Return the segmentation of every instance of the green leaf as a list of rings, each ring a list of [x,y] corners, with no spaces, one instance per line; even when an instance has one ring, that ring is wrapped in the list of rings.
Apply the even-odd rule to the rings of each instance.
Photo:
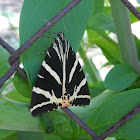
[[[51,113],[53,113],[51,112],[49,113],[45,113],[45,114],[39,116],[40,125],[42,129],[45,133],[49,133],[52,132],[53,128],[53,124],[50,114]]]
[[[42,132],[38,132],[24,131],[17,131],[17,136],[18,140],[45,140],[44,137],[44,133]]]
[[[100,94],[107,89],[104,85],[104,82],[98,82],[92,85],[89,85],[89,89],[91,98],[98,96]]]
[[[133,66],[140,75],[140,67],[137,53],[133,35],[131,29],[131,25],[130,18],[129,14],[128,9],[121,1],[111,0],[109,0],[111,5],[112,10],[112,14],[114,21],[115,26],[117,35],[118,43],[119,48],[121,56],[123,62],[127,63]],[[122,21],[123,18],[123,23]],[[119,6],[119,10],[118,8]]]
[[[78,51],[79,51],[80,56],[82,59],[84,63],[84,70],[83,68],[84,72],[87,72],[89,76],[87,76],[87,80],[92,82],[93,83],[98,82],[96,81],[101,81],[101,79],[98,71],[96,67],[92,61],[92,59],[88,58],[88,55],[87,57],[86,52],[84,48],[85,47],[85,43],[83,43],[83,40],[80,46]]]
[[[16,135],[16,131],[8,135],[1,139],[2,140],[18,140]]]
[[[110,70],[105,79],[105,81],[104,85],[108,88],[112,90],[116,90],[118,91],[123,90],[127,88],[132,85],[132,83],[136,80],[138,75],[137,74],[134,68],[128,64],[124,63],[117,65],[113,68]]]
[[[28,131],[30,132],[22,131],[18,131],[17,134],[18,140],[62,140],[60,137],[55,134],[46,134],[42,132],[34,132]]]
[[[5,49],[0,46],[0,77],[2,77],[10,68],[10,66],[8,62],[8,59],[10,55],[9,54]]]
[[[104,0],[99,0],[101,1],[97,0],[93,0],[94,2],[93,7],[94,5],[92,15],[96,15],[98,13],[102,12],[104,5]]]
[[[29,108],[27,106],[23,106],[12,103],[5,100],[0,97],[0,115],[1,113],[0,118],[0,129],[16,130],[31,131],[40,131],[40,128],[37,118],[32,117],[32,116],[29,111]]]
[[[0,140],[6,140],[7,137],[11,137],[15,132],[16,131],[10,130],[6,130],[0,129]],[[14,139],[9,139],[12,140]]]
[[[134,82],[128,89],[130,90],[131,89],[136,89],[140,87],[140,81],[138,81]]]
[[[67,140],[72,139],[73,135],[73,131],[72,127],[69,122],[62,113],[56,112],[58,111],[52,111],[54,112],[49,112],[51,116],[53,123],[54,128],[57,133],[62,139],[66,139]]]
[[[16,73],[13,79],[13,82],[16,89],[19,93],[26,97],[31,98],[32,90],[32,89],[27,80],[24,79],[20,74]]]
[[[115,33],[115,28],[113,20],[111,15],[107,13],[103,12],[102,13],[98,13],[98,14],[92,16],[92,19],[91,17],[88,23],[88,28],[93,30],[104,29],[102,30],[107,30],[107,31]]]
[[[99,28],[97,31],[91,30],[87,30],[88,32],[88,39],[89,43],[94,44],[95,44],[99,47],[100,47],[102,51],[106,58],[110,61],[114,61],[121,62],[121,59],[118,47],[116,43],[108,37],[108,36],[103,30],[99,30]]]
[[[101,93],[101,94],[92,99],[91,98],[90,104],[89,106],[81,107],[77,106],[73,107],[74,106],[70,107],[68,108],[75,113],[78,117],[84,121],[88,121],[87,120],[92,112],[101,104],[106,100],[111,97],[118,93],[117,91],[105,90],[105,91]]]
[[[112,124],[113,124],[119,120],[129,112],[138,104],[140,103],[140,89],[133,89],[135,90],[131,90],[120,93],[110,98],[100,105],[91,115],[88,120],[88,125],[89,125],[91,129],[93,129],[97,135],[99,135],[112,126]],[[140,113],[138,113],[133,117],[110,136],[114,136],[117,138],[125,139],[129,139],[133,138],[134,139],[140,139],[140,125],[139,127],[140,121]]]
[[[131,22],[132,23],[136,22],[137,21],[138,21],[137,17],[135,16],[134,15],[131,11],[129,11]],[[104,7],[103,12],[111,16],[112,16],[111,11],[111,7]],[[134,7],[139,11],[140,11],[140,7]]]
[[[91,136],[87,133],[83,134],[80,134],[78,137],[77,136],[74,140],[76,139],[77,140],[92,140]]]
[[[79,138],[79,137],[81,134],[81,127],[79,127],[79,126],[75,121],[71,119],[70,122],[71,125],[73,130],[73,138]]]
[[[121,64],[117,61],[109,61],[103,65],[102,68],[110,65],[114,65]]]
[[[25,103],[30,104],[30,99],[23,96],[16,90],[13,90],[9,92],[4,96],[12,100],[21,102]]]
[[[20,26],[19,30],[20,34],[20,44],[22,44],[27,40],[43,25],[52,18],[71,0],[45,0],[39,1],[41,0],[31,1],[25,0],[23,4],[20,20]],[[65,16],[59,21],[51,29],[51,31],[56,33],[59,32],[64,32],[65,36],[70,43],[73,48],[75,52],[77,51],[80,43],[88,21],[91,15],[93,7],[93,1],[91,0],[87,0],[89,1],[82,1]],[[38,55],[35,53],[41,52],[47,49],[53,40],[47,39],[43,37],[42,37],[36,41],[22,56],[22,61],[29,80],[32,86],[34,82],[38,73],[43,59],[44,59],[44,55]],[[55,36],[51,34],[47,33],[44,35],[49,36],[57,37]],[[83,9],[84,6],[84,11]]]

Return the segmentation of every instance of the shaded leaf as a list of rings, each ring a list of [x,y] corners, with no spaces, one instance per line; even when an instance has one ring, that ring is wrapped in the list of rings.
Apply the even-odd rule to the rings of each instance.
[[[88,28],[92,30],[96,30],[96,31],[100,29],[107,30],[107,31],[115,33],[115,28],[113,20],[111,15],[108,14],[104,12],[101,13],[101,12],[97,14],[92,16],[92,19],[91,17],[88,23]]]
[[[131,89],[136,89],[140,87],[140,81],[138,81],[134,82],[128,89],[130,90]]]
[[[78,51],[80,55],[80,56],[82,59],[84,63],[84,65],[83,69],[85,73],[85,75],[87,79],[88,82],[90,82],[94,83],[98,81],[101,81],[101,79],[98,71],[91,58],[88,58],[87,54],[86,56],[86,50],[84,49],[85,45],[84,41],[83,40],[80,46]]]
[[[100,105],[92,114],[89,118],[88,121],[88,125],[94,130],[96,134],[100,135],[101,134],[106,130],[112,126],[112,124],[113,124],[119,120],[135,107],[136,105],[140,103],[140,89],[133,89],[135,90],[131,90],[120,93],[110,98]],[[133,117],[110,136],[115,136],[116,138],[129,139],[131,138],[136,139],[140,139],[140,129],[139,125],[140,121],[140,113],[138,113]]]
[[[41,127],[44,132],[44,133],[48,133],[52,132],[53,128],[53,124],[50,114],[51,113],[53,113],[51,112],[49,113],[45,113],[45,114],[39,116],[40,125]]]
[[[107,89],[104,85],[104,82],[98,82],[92,85],[89,85],[89,89],[91,98],[98,96],[100,94]]]
[[[16,131],[12,133],[11,133],[0,140],[18,140],[16,135]]]
[[[16,89],[19,93],[26,97],[30,98],[32,93],[32,89],[27,80],[24,79],[20,74],[16,73],[13,79],[13,82]]]
[[[90,104],[89,106],[81,107],[76,106],[74,107],[69,107],[71,111],[73,111],[78,117],[84,121],[88,121],[87,120],[92,112],[104,102],[104,101],[118,93],[117,91],[106,90],[99,95],[92,99],[91,98]]]
[[[14,140],[16,139],[12,139],[12,135],[16,132],[11,130],[6,130],[0,129],[0,140],[6,140],[8,138],[6,137],[11,137],[11,139],[9,140]]]
[[[17,136],[18,140],[45,140],[44,137],[44,133],[42,132],[38,132],[24,131],[17,131]]]
[[[46,134],[42,132],[34,132],[28,131],[30,132],[23,131],[19,131],[18,130],[17,135],[18,140],[62,140],[60,137],[55,134]]]
[[[65,118],[63,114],[56,111],[52,111],[54,112],[50,114],[52,119],[54,128],[58,135],[63,139],[68,139],[66,140],[72,139],[73,135],[73,131],[72,126],[71,126],[69,121]]]
[[[43,25],[58,13],[70,0],[45,0],[39,1],[41,0],[31,1],[25,0],[23,4],[20,20],[20,30],[19,28],[20,36],[20,44],[23,44],[30,37]],[[65,36],[70,43],[73,48],[75,52],[77,51],[84,32],[88,21],[90,16],[92,12],[93,5],[93,1],[91,0],[87,0],[89,1],[82,1],[55,25],[51,29],[51,31],[56,33],[59,32],[64,32]],[[38,55],[35,53],[41,52],[47,49],[53,40],[47,39],[43,37],[39,39],[22,55],[22,61],[30,82],[32,86],[34,82],[41,65],[44,55]],[[51,36],[56,37],[56,35],[54,36],[51,34],[46,33],[45,35],[47,36]],[[84,6],[84,11],[83,9]]]
[[[30,99],[23,96],[16,90],[13,90],[9,92],[4,96],[12,100],[21,102],[25,103],[30,104]]]
[[[99,30],[97,32],[92,30],[88,30],[88,37],[89,43],[94,44],[95,44],[99,47],[100,47],[102,51],[106,58],[110,61],[114,61],[121,62],[121,59],[119,50],[117,45],[114,41],[110,39],[106,33],[102,30],[97,29]]]
[[[137,21],[138,21],[137,17],[135,16],[134,15],[131,11],[129,11],[131,22],[132,23],[136,22]],[[111,7],[107,7],[107,6],[103,8],[103,12],[110,15],[111,16],[112,15],[111,11]],[[140,11],[140,7],[136,7],[137,10]]]
[[[29,108],[27,106],[23,106],[12,103],[5,100],[0,97],[0,115],[1,113],[0,118],[0,129],[16,130],[33,131],[40,131],[39,123],[38,122],[37,118],[32,117],[32,116],[29,111]]]
[[[105,81],[104,85],[108,88],[112,90],[123,90],[127,88],[132,85],[132,83],[136,80],[138,75],[137,74],[134,68],[128,64],[124,63],[117,65],[109,71],[105,79]]]

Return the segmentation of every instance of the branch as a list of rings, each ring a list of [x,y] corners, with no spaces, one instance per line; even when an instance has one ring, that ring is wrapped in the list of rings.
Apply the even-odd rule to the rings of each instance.
[[[95,132],[91,129],[82,121],[69,109],[66,107],[65,108],[61,108],[66,114],[70,116],[73,120],[77,122],[78,125],[82,128],[93,138],[97,138],[97,136]]]
[[[124,5],[138,18],[139,21],[140,19],[140,12],[138,11],[137,10],[128,0],[121,0]]]
[[[12,63],[13,62],[26,50],[39,38],[47,31],[55,24],[64,16],[73,8],[78,4],[79,4],[81,0],[72,0],[68,5],[63,8],[60,12],[55,15],[57,16],[55,16],[48,22],[44,25],[31,37],[30,38],[30,39],[25,42],[24,43],[9,59],[11,59]]]
[[[10,53],[11,55],[15,53],[15,50],[7,43],[0,37],[0,45]],[[19,67],[18,66],[15,70],[25,79],[27,80],[27,77],[25,71],[23,70]],[[9,61],[9,63],[12,67],[13,63]],[[18,61],[19,61],[19,60],[18,59]]]
[[[19,65],[20,62],[19,61],[15,61],[15,62],[8,71],[5,75],[0,78],[0,88],[5,82],[6,81],[14,74],[15,70]]]
[[[127,114],[119,120],[119,121],[112,125],[112,127],[111,127],[107,130],[101,135],[97,138],[95,140],[105,139],[106,138],[116,131],[119,127],[120,127],[135,115],[136,115],[136,112],[137,114],[140,110],[140,104],[139,104]]]

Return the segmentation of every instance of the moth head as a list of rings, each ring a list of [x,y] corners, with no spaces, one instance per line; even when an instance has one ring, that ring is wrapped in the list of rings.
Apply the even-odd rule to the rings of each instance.
[[[60,32],[56,35],[60,38],[63,39],[64,39],[64,33]]]
[[[65,107],[70,105],[70,100],[69,99],[70,95],[63,95],[62,98],[62,107]]]

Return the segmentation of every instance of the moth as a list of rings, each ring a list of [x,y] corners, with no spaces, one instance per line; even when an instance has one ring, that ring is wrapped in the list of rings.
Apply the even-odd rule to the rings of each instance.
[[[54,110],[58,108],[70,106],[80,106],[89,105],[90,101],[90,97],[86,78],[73,50],[70,44],[65,38],[63,33],[59,32],[54,40],[48,49],[47,53],[44,60],[43,60],[41,68],[36,80],[35,84],[32,91],[32,96],[31,100],[30,111],[34,117],[35,116],[40,115],[46,112],[48,112]]]

